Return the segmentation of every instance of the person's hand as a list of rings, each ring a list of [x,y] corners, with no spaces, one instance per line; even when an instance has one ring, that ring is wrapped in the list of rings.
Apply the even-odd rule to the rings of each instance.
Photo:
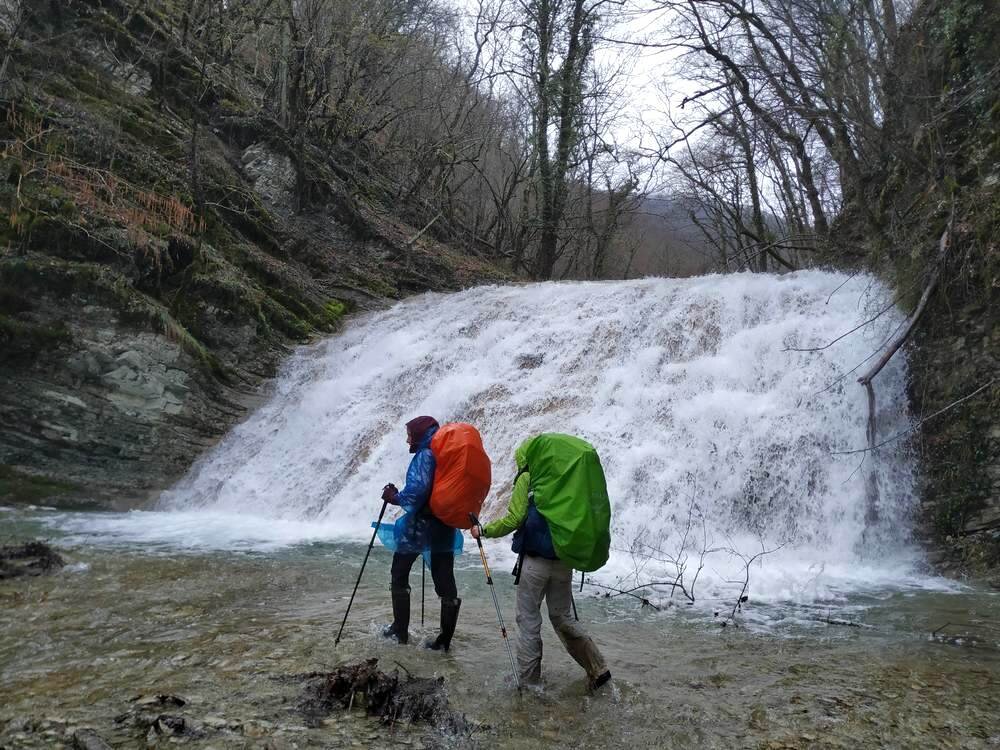
[[[384,501],[394,505],[398,505],[398,490],[393,483],[388,483],[383,489],[381,497]]]
[[[480,539],[481,535],[481,529],[479,525],[475,525],[469,530],[474,539]]]

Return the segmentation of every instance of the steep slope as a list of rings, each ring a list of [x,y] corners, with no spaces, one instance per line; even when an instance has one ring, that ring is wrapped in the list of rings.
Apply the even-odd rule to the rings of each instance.
[[[195,456],[237,421],[293,345],[337,328],[345,311],[428,289],[455,289],[506,274],[472,256],[440,244],[399,219],[359,155],[311,140],[293,151],[287,134],[267,113],[250,105],[260,84],[183,34],[177,4],[162,2],[132,4],[111,0],[74,0],[63,3],[31,3],[21,24],[5,18],[1,134],[3,140],[0,227],[0,501],[35,500],[137,504],[177,478]],[[292,197],[305,181],[309,200],[302,205]]]

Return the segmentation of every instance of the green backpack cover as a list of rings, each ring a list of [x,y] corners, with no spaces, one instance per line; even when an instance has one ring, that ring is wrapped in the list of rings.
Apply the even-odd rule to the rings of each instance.
[[[555,433],[545,433],[526,440],[516,451],[519,471],[528,471],[535,505],[548,524],[556,554],[567,565],[578,570],[589,572],[600,569],[609,558],[611,511],[605,476],[596,451],[592,445],[574,436]]]

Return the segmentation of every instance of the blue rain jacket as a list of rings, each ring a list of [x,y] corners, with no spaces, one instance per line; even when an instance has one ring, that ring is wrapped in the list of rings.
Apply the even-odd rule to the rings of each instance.
[[[408,467],[405,486],[398,494],[398,503],[405,513],[394,523],[395,545],[394,551],[403,554],[430,551],[444,553],[453,552],[456,533],[460,537],[460,533],[442,523],[432,514],[428,505],[433,485],[436,461],[429,445],[438,428],[433,427],[424,434]]]

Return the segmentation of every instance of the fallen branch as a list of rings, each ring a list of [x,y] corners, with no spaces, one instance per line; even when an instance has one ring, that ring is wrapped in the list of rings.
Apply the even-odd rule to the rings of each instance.
[[[802,348],[796,347],[787,347],[781,350],[784,352],[815,352],[822,351],[829,348],[840,341],[879,319],[887,312],[896,305],[896,300],[894,299],[876,314],[858,325],[833,339],[823,346]]]
[[[947,225],[940,238],[938,254],[918,304],[902,331],[889,344],[883,354],[867,373],[861,376],[857,381],[867,390],[868,404],[867,439],[869,452],[874,452],[877,447],[876,401],[872,380],[886,365],[909,337],[922,317],[929,300],[939,281],[945,266],[950,245],[955,213],[955,206],[953,202]],[[866,477],[866,511],[865,516],[866,530],[878,521],[879,493],[877,479],[877,469],[874,459]]]
[[[318,725],[321,719],[337,708],[351,710],[355,705],[364,706],[366,713],[389,725],[402,721],[410,723],[427,722],[440,730],[467,735],[479,727],[450,709],[445,691],[443,678],[424,678],[408,676],[401,678],[398,670],[391,673],[384,672],[377,667],[378,659],[374,658],[354,664],[341,666],[328,673],[311,673],[299,676],[308,682],[299,707],[309,724]]]
[[[951,237],[955,213],[955,209],[953,205],[950,217],[939,241],[939,251],[929,278],[917,306],[904,329],[888,347],[882,356],[870,370],[858,379],[859,384],[866,385],[880,372],[908,338],[923,315],[931,295],[936,288],[943,270],[951,242]]]
[[[404,244],[408,247],[412,246],[420,237],[428,231],[431,227],[443,214],[440,210],[427,224],[414,235],[407,240]]]
[[[915,431],[925,423],[938,416],[971,399],[983,391],[997,383],[999,379],[995,378],[994,379],[976,389],[972,392],[961,398],[954,401],[931,414],[921,419],[912,426],[884,440],[872,447],[843,451],[832,451],[830,455],[847,455],[861,453],[865,453],[876,450],[890,443]]]
[[[874,630],[878,630],[875,626],[838,618],[832,618],[828,617],[824,618],[817,617],[815,618],[810,618],[814,621],[823,623],[829,625],[849,627]]]
[[[726,627],[730,621],[738,628],[735,618],[737,612],[741,611],[743,603],[748,602],[749,596],[747,593],[749,586],[749,573],[751,565],[760,558],[777,551],[786,545],[783,543],[769,550],[765,548],[763,540],[761,538],[761,551],[754,554],[753,556],[747,557],[734,548],[727,550],[733,555],[744,561],[744,577],[739,595],[737,597],[729,616],[722,621],[721,626]]]
[[[631,590],[623,590],[615,587],[609,586],[584,579],[585,583],[608,591],[615,592],[615,595],[626,595],[637,599],[645,606],[649,606],[660,612],[661,608],[653,603],[647,598],[634,593],[637,590],[644,588],[646,586],[638,586]],[[610,598],[612,594],[605,594],[606,597]],[[675,585],[668,583],[664,585]]]

